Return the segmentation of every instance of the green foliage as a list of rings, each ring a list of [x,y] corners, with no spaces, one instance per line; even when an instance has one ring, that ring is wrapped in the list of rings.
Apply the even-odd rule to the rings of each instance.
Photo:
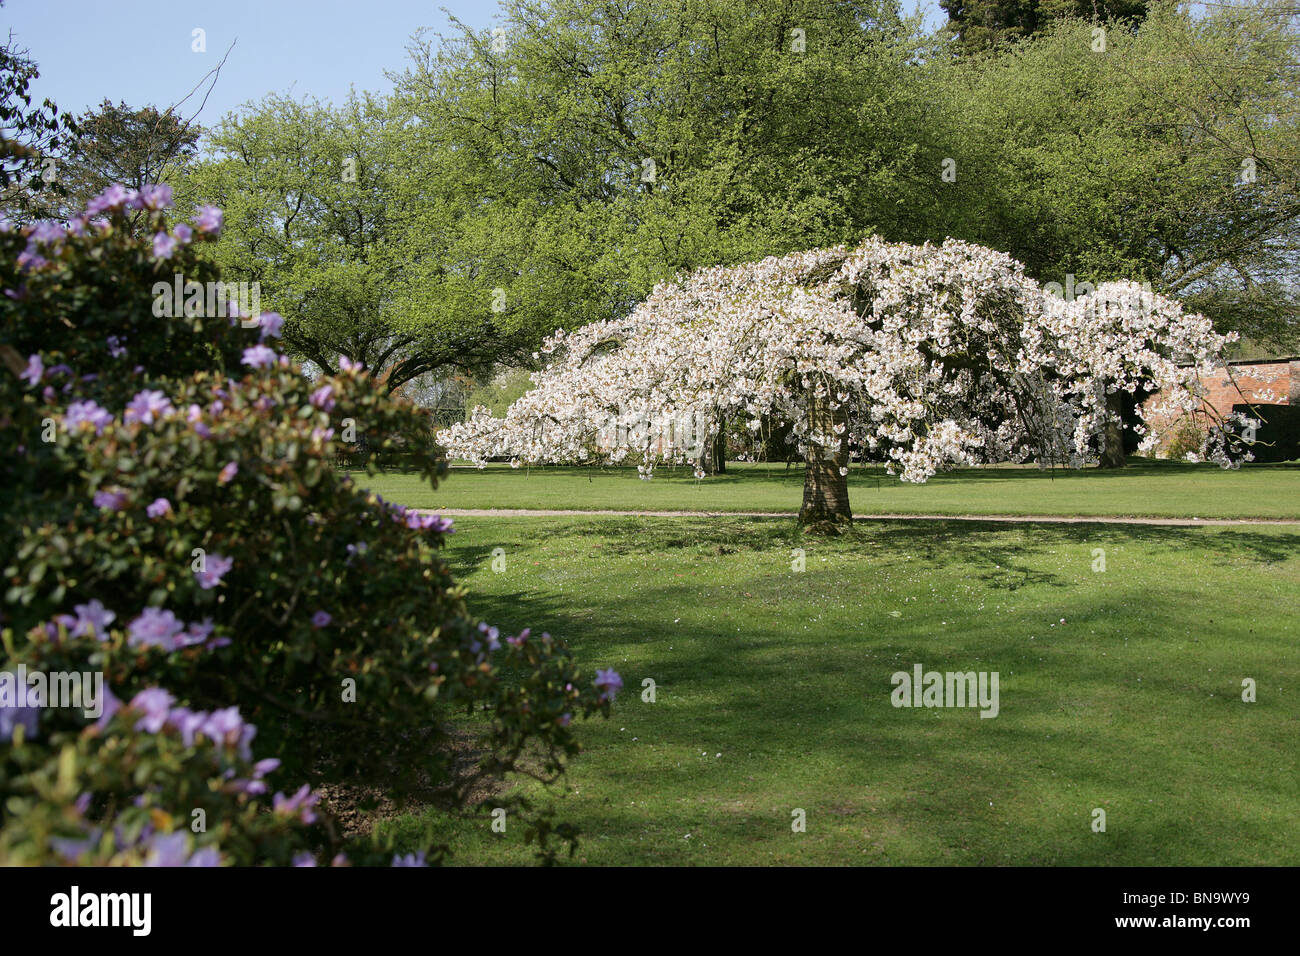
[[[533,387],[530,373],[525,370],[516,369],[503,372],[470,391],[465,400],[465,406],[468,411],[480,405],[488,408],[494,417],[502,417],[509,407]]]
[[[285,345],[326,372],[336,371],[339,354],[366,365],[389,390],[433,370],[456,369],[478,372],[500,361],[522,361],[533,346],[534,335],[521,328],[515,309],[494,310],[494,289],[501,284],[513,250],[508,242],[477,229],[469,213],[477,201],[467,185],[454,182],[452,169],[427,176],[410,164],[420,134],[397,102],[368,97],[353,98],[339,108],[273,96],[241,115],[229,117],[210,133],[208,155],[183,182],[182,202],[216,201],[226,209],[227,229],[211,254],[227,276],[260,283],[266,303],[286,316]]]
[[[1300,342],[1300,300],[1292,276],[1300,196],[1300,133],[1292,109],[1300,34],[1263,11],[1225,10],[1196,21],[1164,9],[1153,12],[1137,31],[1109,30],[1099,50],[1090,23],[1069,19],[997,56],[934,61],[928,81],[942,129],[937,132],[955,163],[956,181],[945,184],[941,199],[920,213],[932,235],[947,234],[997,247],[1024,261],[1031,276],[1063,286],[1121,278],[1150,282],[1155,291],[1181,298],[1214,319],[1220,331],[1232,330],[1284,353]],[[1242,33],[1254,38],[1243,58]]]
[[[1142,19],[1143,4],[1031,4],[1032,37],[979,56],[956,56],[943,36],[927,37],[891,3],[849,4],[823,0],[755,4],[733,0],[652,0],[628,6],[578,0],[542,4],[509,0],[498,33],[461,28],[446,38],[417,37],[393,95],[356,97],[337,109],[274,97],[220,124],[184,191],[225,204],[230,225],[215,254],[229,276],[263,281],[269,303],[287,316],[286,344],[327,371],[339,352],[364,362],[392,388],[427,372],[482,375],[497,365],[526,366],[542,335],[625,313],[658,282],[692,269],[879,236],[908,243],[961,238],[1010,252],[1043,282],[1150,281],[1154,290],[1189,299],[1219,324],[1280,351],[1294,349],[1300,301],[1293,279],[1300,145],[1293,110],[1297,32],[1282,6],[1270,0],[1213,10],[1197,20],[1160,5]],[[1093,15],[1108,23],[1100,48]]]
[[[900,21],[892,7],[807,0],[781,7],[715,0],[613,6],[593,0],[565,0],[555,4],[506,3],[504,47],[491,33],[468,30],[441,42],[420,39],[392,97],[356,97],[337,109],[274,96],[218,125],[207,140],[207,155],[182,186],[190,201],[216,201],[226,209],[229,225],[214,254],[227,276],[262,282],[268,304],[286,316],[286,346],[328,371],[339,353],[364,362],[392,388],[429,371],[483,373],[498,365],[526,366],[544,334],[627,312],[654,284],[682,270],[856,239],[906,206],[914,152],[909,133],[923,123],[923,105],[905,83],[917,25]]]

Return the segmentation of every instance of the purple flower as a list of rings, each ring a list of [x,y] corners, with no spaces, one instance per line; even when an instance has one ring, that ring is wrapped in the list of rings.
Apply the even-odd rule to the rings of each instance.
[[[321,629],[329,626],[332,622],[332,618],[330,614],[322,609],[313,614],[311,621],[314,628]]]
[[[39,269],[49,264],[47,259],[29,248],[24,250],[17,256],[17,264],[19,268],[28,271],[32,269]]]
[[[299,815],[302,822],[309,824],[315,822],[316,816],[310,808],[320,799],[319,795],[311,792],[309,785],[305,784],[290,798],[286,798],[283,793],[277,792],[273,798],[273,810],[278,814]]]
[[[219,867],[221,864],[221,859],[219,851],[214,847],[206,847],[195,851],[195,852],[184,866],[188,867],[202,867],[206,868],[213,867]]]
[[[244,731],[245,725],[236,706],[215,711],[203,722],[200,732],[217,745],[238,744]]]
[[[21,707],[0,703],[0,741],[7,741],[12,740],[15,728],[20,725],[24,727],[24,739],[32,739],[38,731],[39,707]]]
[[[136,725],[137,730],[142,729],[150,733],[159,733],[167,722],[175,698],[163,688],[148,688],[137,693],[130,703],[130,709],[143,712],[143,715]]]
[[[155,234],[153,241],[153,253],[156,259],[167,259],[171,257],[175,251],[177,244],[176,240],[171,236],[161,231]]]
[[[341,371],[348,372],[360,371],[363,367],[362,362],[355,362],[345,355],[340,355],[338,359],[338,365]]]
[[[173,203],[173,191],[170,185],[164,184],[147,184],[142,187],[139,194],[139,203],[143,208],[158,210],[171,207]]]
[[[175,707],[168,713],[167,724],[177,730],[184,746],[189,747],[194,745],[196,734],[201,731],[209,716],[206,712],[195,712],[183,707]]]
[[[133,200],[135,196],[134,190],[129,190],[121,184],[112,184],[99,195],[87,203],[86,214],[91,215],[120,208]]]
[[[317,861],[313,854],[303,851],[294,855],[292,859],[292,866],[296,868],[299,867],[317,867]]]
[[[260,329],[259,338],[264,339],[268,337],[272,337],[277,338],[281,337],[281,331],[284,320],[277,312],[263,312],[259,317],[259,323]]]
[[[205,557],[203,569],[194,573],[200,588],[207,590],[216,587],[220,582],[222,578],[233,566],[233,559],[217,554],[212,554]]]
[[[28,235],[29,243],[51,244],[63,241],[66,235],[64,227],[57,223],[50,221],[43,221],[34,224]]]
[[[438,532],[453,533],[453,520],[434,514],[417,512],[400,505],[389,505],[392,512],[394,520],[414,530],[433,530]]]
[[[203,623],[191,623],[183,634],[177,638],[177,648],[198,645],[203,645],[206,649],[227,646],[232,642],[227,638],[208,638],[214,628],[210,618],[205,618]]]
[[[32,386],[36,385],[42,380],[45,370],[40,354],[34,354],[29,357],[26,369],[18,376]]]
[[[490,651],[494,651],[500,648],[499,633],[499,629],[494,626],[490,626],[484,622],[480,622],[478,626],[479,632],[486,636],[488,640],[488,647]]]
[[[95,725],[96,729],[102,731],[122,707],[122,701],[114,695],[106,684],[103,690],[103,696],[102,713]]]
[[[513,646],[518,647],[522,647],[531,635],[531,628],[525,628],[516,636],[507,637],[507,642]]]
[[[187,421],[191,423],[196,434],[203,439],[207,439],[211,437],[211,430],[206,423],[201,420],[203,412],[199,405],[195,404],[191,404],[187,410]]]
[[[255,368],[262,368],[269,367],[274,364],[277,357],[276,353],[268,347],[259,344],[245,349],[242,356],[242,364]]]
[[[93,503],[96,507],[112,511],[121,511],[126,505],[128,498],[126,493],[118,489],[105,489],[96,492],[93,497]]]
[[[101,640],[107,639],[107,627],[116,617],[115,613],[106,609],[98,599],[93,599],[86,604],[78,605],[74,607],[77,616],[72,632],[74,636],[81,636],[92,635]]]
[[[618,692],[623,686],[623,680],[617,672],[612,669],[603,670],[597,669],[594,685],[602,692],[602,699],[613,700]]]
[[[97,827],[87,832],[86,836],[80,839],[53,837],[49,838],[50,847],[68,863],[74,863],[98,844],[102,836],[102,830]]]
[[[183,831],[177,831],[170,834],[155,834],[150,841],[150,850],[144,863],[145,867],[180,867],[185,866],[189,857],[187,834]]]
[[[150,425],[173,410],[169,400],[161,391],[151,390],[143,390],[135,395],[127,407],[124,416],[124,421],[128,423],[137,422]]]
[[[110,356],[114,358],[119,358],[126,355],[127,351],[122,344],[122,340],[119,336],[109,335],[106,340],[109,347]]]
[[[200,207],[195,223],[200,232],[207,234],[215,234],[220,232],[223,224],[223,214],[221,209],[209,205],[205,205]]]
[[[107,425],[113,422],[113,415],[92,400],[86,400],[72,403],[65,414],[64,422],[69,431],[74,431],[83,424],[88,424],[94,427],[96,434],[100,434]]]
[[[223,467],[218,476],[218,482],[223,485],[231,482],[238,472],[239,468],[237,462],[231,461]]]
[[[423,851],[405,855],[406,856],[394,855],[392,863],[392,867],[428,867]]]
[[[71,633],[77,622],[75,618],[67,614],[58,614],[43,626],[47,639],[56,644],[60,642],[62,634]]]
[[[333,411],[336,403],[332,397],[333,393],[333,387],[327,384],[318,388],[311,393],[309,400],[312,405],[327,412]]]
[[[133,647],[144,646],[160,647],[170,650],[175,647],[177,636],[184,630],[184,624],[169,610],[153,607],[148,607],[128,625],[128,645]]]
[[[154,500],[146,509],[146,515],[152,519],[155,519],[171,513],[173,509],[168,499],[160,497]]]
[[[193,231],[191,227],[184,223],[180,223],[173,229],[173,234],[180,244],[188,244],[192,241],[193,235]]]

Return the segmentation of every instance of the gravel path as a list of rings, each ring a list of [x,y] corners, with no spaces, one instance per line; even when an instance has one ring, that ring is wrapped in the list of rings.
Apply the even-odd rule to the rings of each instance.
[[[980,515],[900,514],[856,514],[854,520],[955,521],[1020,523],[1117,524],[1195,527],[1200,526],[1300,526],[1300,519],[1239,519],[1097,516],[1023,515]],[[411,509],[423,513],[435,513],[447,516],[500,517],[636,516],[645,517],[724,517],[728,516],[790,518],[798,516],[795,512],[750,512],[619,510],[504,509],[451,509]]]

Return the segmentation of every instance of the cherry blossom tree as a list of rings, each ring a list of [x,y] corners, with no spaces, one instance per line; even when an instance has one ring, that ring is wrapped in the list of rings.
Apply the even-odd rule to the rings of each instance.
[[[552,335],[542,348],[551,361],[501,419],[477,407],[467,420],[438,434],[449,454],[479,463],[506,455],[515,464],[637,461],[641,476],[649,479],[657,462],[696,463],[720,422],[739,415],[755,433],[768,422],[787,426],[807,466],[800,521],[827,528],[851,517],[846,481],[851,459],[881,461],[902,480],[920,482],[952,466],[1004,461],[1081,466],[1095,455],[1104,430],[1117,425],[1108,394],[1159,391],[1159,398],[1142,411],[1165,426],[1188,416],[1213,418],[1201,455],[1230,467],[1241,453],[1225,416],[1203,404],[1200,378],[1223,366],[1223,348],[1232,338],[1215,333],[1208,319],[1127,281],[1104,284],[1090,295],[1068,301],[1043,289],[1009,255],[951,239],[938,246],[887,243],[872,237],[855,248],[820,249],[738,266],[703,269],[677,282],[662,284],[627,316]],[[1135,426],[1147,451],[1159,440],[1151,421],[1143,417]]]

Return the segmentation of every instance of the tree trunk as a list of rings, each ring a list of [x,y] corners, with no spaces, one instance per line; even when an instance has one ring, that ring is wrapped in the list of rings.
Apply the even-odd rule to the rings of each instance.
[[[1108,417],[1114,419],[1107,422],[1103,428],[1100,453],[1099,468],[1121,468],[1125,466],[1124,440],[1122,414],[1123,410],[1123,396],[1119,391],[1106,395],[1106,406]]]
[[[721,474],[726,472],[726,432],[727,422],[724,418],[719,425],[719,429],[714,438],[706,442],[697,461],[697,466],[706,475]]]
[[[835,533],[852,521],[848,495],[847,474],[841,474],[841,469],[847,470],[848,458],[846,441],[838,440],[829,448],[809,442],[808,446],[803,499],[799,520],[808,530]],[[809,398],[811,432],[833,436],[835,424],[846,424],[847,419],[844,407],[832,411],[829,398]]]

